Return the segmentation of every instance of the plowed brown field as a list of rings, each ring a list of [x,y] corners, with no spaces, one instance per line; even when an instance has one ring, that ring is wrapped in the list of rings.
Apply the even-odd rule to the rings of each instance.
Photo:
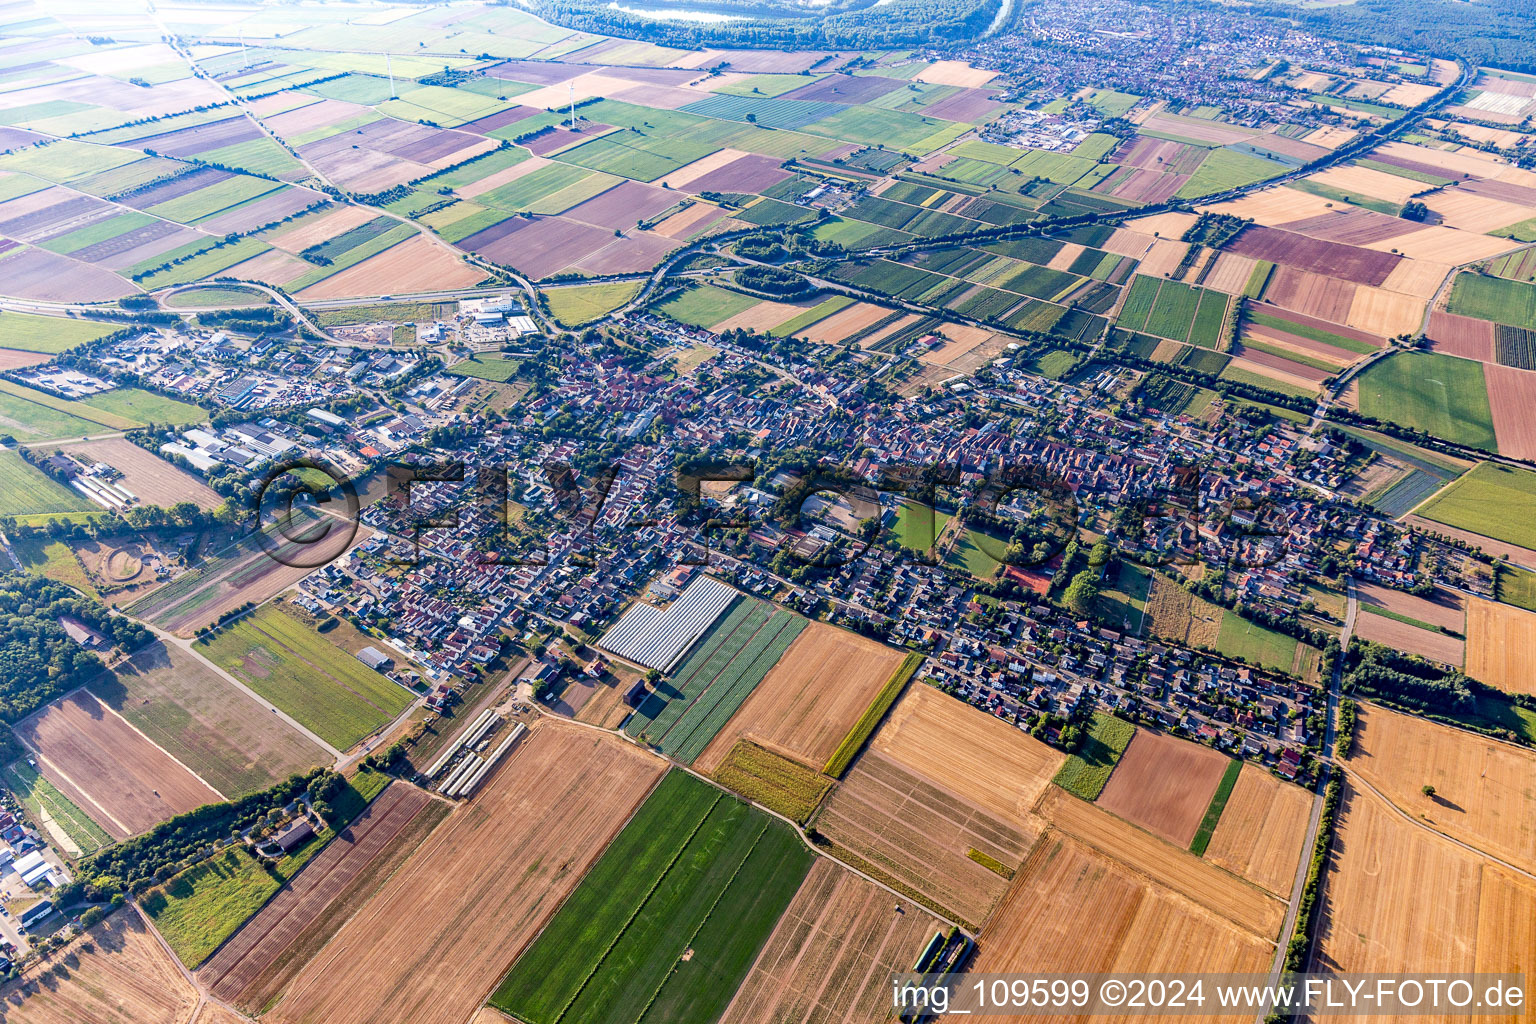
[[[1205,859],[1253,881],[1272,893],[1289,899],[1303,847],[1313,796],[1302,788],[1285,783],[1251,764],[1245,764],[1204,855]]]
[[[174,816],[222,799],[221,795],[151,742],[91,694],[81,690],[56,702],[18,726],[15,733],[34,753],[40,771],[116,839],[128,838]]]
[[[178,1024],[188,1018],[198,999],[172,958],[149,931],[133,907],[121,909],[90,930],[84,939],[70,943],[65,949],[30,966],[18,981],[0,989],[0,1018],[8,1024]]]
[[[1230,759],[1214,749],[1146,729],[1139,729],[1115,768],[1097,801],[1098,805],[1186,849],[1190,845]]]
[[[903,661],[904,653],[848,631],[812,621],[695,762],[696,769],[708,773],[714,770],[740,738],[745,737],[820,769]]]
[[[501,765],[475,798],[458,808],[302,971],[284,997],[264,1019],[285,1024],[460,1024],[469,1019],[507,967],[539,930],[663,773],[664,763],[627,744],[576,725],[544,719]]]

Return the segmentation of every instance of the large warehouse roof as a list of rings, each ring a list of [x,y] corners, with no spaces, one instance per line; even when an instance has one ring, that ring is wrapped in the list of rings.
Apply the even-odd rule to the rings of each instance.
[[[668,672],[693,643],[703,634],[734,600],[739,592],[710,576],[701,576],[686,587],[678,598],[665,610],[638,602],[623,613],[601,642],[602,647],[633,662]]]

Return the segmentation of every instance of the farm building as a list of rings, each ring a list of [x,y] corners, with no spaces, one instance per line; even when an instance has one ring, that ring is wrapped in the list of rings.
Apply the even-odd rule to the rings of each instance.
[[[290,823],[274,836],[274,842],[285,853],[290,853],[315,835],[313,828],[307,819],[299,818]]]
[[[602,647],[633,662],[668,672],[696,640],[705,633],[736,599],[737,591],[713,577],[700,576],[683,589],[678,598],[664,610],[639,601],[625,611],[600,642]]]
[[[51,900],[44,899],[23,912],[18,918],[18,922],[21,928],[26,929],[48,917],[55,910]]]

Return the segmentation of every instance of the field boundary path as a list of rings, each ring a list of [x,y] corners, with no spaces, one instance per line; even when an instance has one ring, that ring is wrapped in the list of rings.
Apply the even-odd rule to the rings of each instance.
[[[241,1021],[248,1021],[253,1019],[232,1006],[208,994],[204,988],[197,980],[195,974],[183,964],[155,925],[136,900],[130,900],[131,905],[148,932],[154,937],[176,968],[191,987],[196,997],[196,1002],[185,1024],[196,1024],[205,1005],[212,1003],[218,1006]]]
[[[1353,579],[1348,581],[1346,617],[1340,635],[1340,657],[1334,667],[1328,686],[1322,761],[1325,769],[1320,772],[1309,817],[1304,843],[1268,981],[1271,987],[1279,985],[1289,944],[1293,935],[1311,861],[1311,850],[1315,847],[1325,800],[1325,791],[1331,775],[1332,757],[1337,709],[1341,694],[1343,651],[1347,649],[1358,611],[1358,602]],[[1266,1013],[1256,1015],[1255,1024],[1265,1024]]]
[[[194,640],[182,638],[158,628],[147,622],[140,622],[164,643],[176,645],[263,707],[267,709],[338,761],[343,760],[344,752],[336,748],[217,664],[196,650]]]

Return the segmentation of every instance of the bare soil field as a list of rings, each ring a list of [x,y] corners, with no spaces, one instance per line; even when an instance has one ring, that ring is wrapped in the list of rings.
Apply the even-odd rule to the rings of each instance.
[[[1273,942],[1283,922],[1285,904],[1262,889],[1187,851],[1176,847],[1054,786],[1047,789],[1035,808],[1045,824],[1132,867],[1153,881],[1176,892],[1244,930]]]
[[[811,621],[695,762],[696,769],[710,774],[742,736],[767,747],[820,769],[903,661],[904,653],[837,627]]]
[[[92,693],[167,752],[231,798],[271,786],[281,780],[332,760],[320,747],[225,680],[212,666],[180,648],[156,642],[88,684]]]
[[[786,303],[764,300],[714,325],[711,329],[717,334],[736,328],[765,332],[779,324],[784,323],[815,305],[815,302]]]
[[[1417,334],[1423,319],[1426,302],[1417,296],[1402,294],[1381,288],[1362,285],[1356,289],[1345,323],[1350,326],[1392,336],[1403,334]]]
[[[1263,971],[1274,953],[1272,944],[1149,880],[1110,856],[1052,828],[1037,843],[1006,900],[980,936],[971,970],[979,974],[1045,971],[1071,973],[1216,971]],[[1074,1017],[1009,1016],[991,1019],[1014,1022],[1078,1020]],[[1096,1016],[1094,1020],[1116,1020],[1120,1017]]]
[[[303,290],[299,295],[306,300],[398,293],[402,294],[469,287],[484,279],[485,273],[454,255],[442,246],[417,234],[353,266],[340,271]]]
[[[1484,372],[1496,439],[1500,453],[1519,459],[1536,459],[1536,419],[1530,415],[1530,410],[1536,407],[1536,372],[1493,363],[1485,363]]]
[[[367,208],[349,205],[336,205],[315,216],[304,218],[297,224],[284,226],[266,235],[265,240],[273,246],[294,254],[329,240],[370,221],[377,215]]]
[[[1100,806],[1183,848],[1189,847],[1230,759],[1213,749],[1147,729],[1138,729],[1096,802]]]
[[[1264,304],[1272,304],[1311,317],[1339,324],[1344,324],[1354,300],[1355,284],[1341,278],[1327,277],[1298,270],[1289,266],[1277,266],[1264,293]]]
[[[1200,285],[1231,295],[1242,294],[1257,262],[1251,258],[1232,253],[1221,252]]]
[[[965,800],[1017,824],[1028,820],[1029,809],[1065,761],[1064,754],[990,715],[924,684],[911,686],[872,740],[871,748]]]
[[[1353,754],[1347,765],[1406,812],[1435,828],[1524,869],[1536,871],[1536,793],[1530,781],[1536,776],[1536,753],[1486,737],[1370,705],[1361,705]],[[1436,787],[1435,798],[1425,797],[1420,789],[1425,783]]]
[[[1536,694],[1536,681],[1530,667],[1531,652],[1536,649],[1536,613],[1510,605],[1471,597],[1469,601],[1466,628],[1466,671],[1471,677],[1510,692]]]
[[[444,818],[450,806],[415,787],[398,782],[389,786],[369,808],[320,853],[285,887],[216,952],[197,972],[198,980],[217,998],[257,1012],[275,998],[309,958],[336,932],[345,919],[422,840],[424,834]]]
[[[813,818],[813,824],[851,864],[914,896],[920,895],[951,917],[975,927],[985,920],[1007,888],[1007,880],[968,855],[973,848],[1011,868],[1021,861],[1038,833],[1032,826],[1016,827],[911,772],[873,748],[866,751]],[[934,751],[935,758],[947,752]]]
[[[1400,260],[1399,256],[1366,248],[1328,241],[1275,228],[1251,225],[1225,246],[1229,251],[1318,274],[1331,279],[1340,279],[1364,285],[1377,286],[1382,284]]]
[[[116,839],[125,839],[172,817],[223,797],[152,743],[88,692],[80,690],[56,702],[15,727],[16,736],[34,752],[40,771]]]
[[[1204,855],[1204,859],[1252,881],[1280,897],[1288,899],[1303,850],[1307,824],[1313,800],[1312,794],[1297,786],[1288,784],[1252,765],[1245,764]]]
[[[1361,603],[1377,606],[1437,626],[1442,626],[1461,633],[1465,628],[1467,613],[1463,598],[1459,593],[1443,588],[1437,588],[1432,598],[1419,597],[1391,588],[1372,583],[1357,583],[1357,597]]]
[[[1462,640],[1439,632],[1426,630],[1408,623],[1370,613],[1362,613],[1356,617],[1355,635],[1363,639],[1422,656],[1451,667],[1460,667],[1465,657],[1465,645]]]
[[[17,980],[0,990],[0,1018],[8,1024],[179,1024],[187,1019],[198,1001],[195,993],[170,955],[150,932],[134,907],[120,909],[61,950],[33,964]]]
[[[460,1024],[469,1019],[514,958],[535,935],[663,773],[664,763],[625,743],[567,723],[544,718],[501,765],[473,799],[456,809],[305,967],[265,1019],[284,1024]]]
[[[993,338],[993,333],[982,329],[955,324],[945,324],[942,328],[942,332],[949,340],[938,349],[921,357],[922,361],[932,364],[945,365],[951,364]]]
[[[825,858],[818,859],[785,912],[722,1019],[722,1024],[857,1024],[884,1019],[890,1004],[887,976],[909,970],[941,923],[917,906],[901,900]]]
[[[46,353],[36,353],[0,348],[0,371],[19,369],[49,361],[53,357]]]
[[[1431,313],[1427,335],[1432,340],[1434,351],[1476,360],[1482,362],[1491,362],[1494,358],[1494,326],[1491,322],[1452,314],[1437,310]]]
[[[206,510],[216,509],[225,499],[194,476],[123,438],[114,437],[84,442],[74,442],[58,445],[60,449],[112,465],[124,474],[119,483],[140,498],[145,504],[169,507],[179,502],[189,501]]]

